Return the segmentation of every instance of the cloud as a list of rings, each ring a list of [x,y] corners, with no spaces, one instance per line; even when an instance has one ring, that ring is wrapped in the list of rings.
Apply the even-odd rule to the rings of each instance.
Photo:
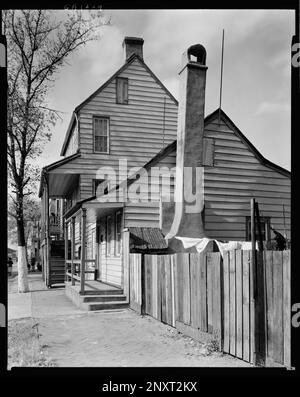
[[[291,108],[289,104],[288,103],[262,102],[258,107],[256,111],[256,115],[262,115],[276,113],[281,113],[290,112]]]

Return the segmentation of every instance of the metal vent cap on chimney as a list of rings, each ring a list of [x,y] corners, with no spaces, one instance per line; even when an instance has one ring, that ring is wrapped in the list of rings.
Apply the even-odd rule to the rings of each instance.
[[[143,61],[143,45],[144,41],[142,38],[136,37],[127,37],[129,36],[125,37],[122,45],[125,50],[125,61],[127,61],[133,54],[138,55]]]
[[[188,48],[187,53],[189,61],[191,61],[191,56],[192,56],[196,57],[197,61],[196,62],[201,64],[202,65],[206,65],[206,50],[203,45],[199,44],[195,44],[197,45],[193,45]]]
[[[182,60],[182,67],[184,68],[187,64],[191,64],[206,68],[206,50],[204,46],[200,44],[196,44],[191,46],[183,53]]]

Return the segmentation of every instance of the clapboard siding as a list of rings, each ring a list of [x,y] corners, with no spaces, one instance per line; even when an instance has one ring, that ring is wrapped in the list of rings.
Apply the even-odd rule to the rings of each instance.
[[[80,145],[82,156],[95,166],[107,165],[117,167],[119,158],[127,158],[129,167],[137,166],[141,167],[163,148],[163,123],[165,127],[164,144],[168,146],[176,137],[177,115],[177,105],[161,87],[137,58],[118,76],[128,78],[129,82],[128,89],[129,104],[125,105],[116,104],[116,80],[112,81],[100,92],[84,105],[80,112]],[[110,120],[110,150],[109,155],[93,154],[93,136],[92,119],[96,116],[108,116]],[[166,101],[165,122],[163,119],[164,113],[163,109],[164,97]]]
[[[125,227],[160,227],[160,204],[161,194],[164,192],[163,187],[170,184],[170,191],[171,195],[174,194],[175,182],[176,153],[173,152],[163,158],[162,157],[154,167],[160,168],[165,167],[170,170],[174,178],[170,178],[170,181],[165,181],[162,177],[158,178],[158,176],[152,177],[152,181],[157,187],[152,188],[152,196],[151,194],[150,185],[151,177],[149,177],[148,184],[149,194],[142,194],[139,196],[146,200],[151,198],[151,203],[128,203],[124,209],[124,217]],[[141,181],[137,181],[130,186],[134,189],[137,184],[142,184]],[[148,174],[151,175],[151,169]]]
[[[254,197],[259,204],[261,216],[270,217],[272,226],[282,233],[286,231],[290,239],[290,218],[291,206],[290,197],[291,193],[290,178],[262,164],[237,133],[230,128],[222,121],[220,126],[216,123],[212,122],[205,126],[205,137],[214,138],[214,167],[205,167],[204,179],[205,199],[205,220],[206,230],[209,237],[225,240],[235,239],[246,240],[246,217],[250,215],[250,198]],[[152,226],[159,227],[160,211],[159,205],[151,209],[145,204],[135,205],[125,206],[125,221],[128,226]],[[166,166],[173,169],[176,164],[176,151],[161,159],[155,167]],[[154,196],[155,200],[159,201],[159,194]],[[283,205],[285,213],[285,222],[283,218]],[[162,192],[162,184],[160,183],[159,191]],[[146,194],[141,194],[141,198],[146,198]]]
[[[262,164],[237,133],[222,121],[220,126],[215,121],[206,126],[204,137],[214,138],[214,167],[205,168],[204,184],[205,194],[205,227],[209,237],[227,240],[233,239],[246,240],[246,216],[250,216],[250,198],[254,197],[259,204],[261,216],[270,217],[271,225],[283,234],[286,229],[288,237],[290,239],[290,216],[291,206],[290,197],[291,191],[290,178]],[[285,212],[285,223],[283,216],[283,205]]]

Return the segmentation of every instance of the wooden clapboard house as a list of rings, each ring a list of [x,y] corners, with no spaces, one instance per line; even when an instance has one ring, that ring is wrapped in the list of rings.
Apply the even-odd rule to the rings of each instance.
[[[123,43],[125,58],[125,63],[111,78],[74,110],[61,151],[63,159],[45,167],[42,172],[40,191],[42,205],[43,231],[42,248],[43,266],[46,284],[50,285],[59,272],[60,281],[64,282],[64,267],[57,268],[58,260],[51,255],[54,245],[63,244],[65,239],[53,236],[48,204],[50,199],[64,199],[64,218],[69,228],[68,235],[69,245],[71,245],[71,229],[74,221],[74,244],[76,261],[82,245],[82,224],[81,220],[82,208],[86,208],[86,257],[92,261],[88,263],[90,269],[96,268],[97,272],[96,277],[105,282],[121,287],[123,282],[121,233],[124,228],[135,223],[141,217],[148,218],[148,226],[156,216],[151,207],[146,209],[146,214],[136,206],[124,211],[122,203],[116,203],[112,208],[104,204],[100,205],[90,200],[104,179],[96,177],[100,167],[113,167],[118,175],[119,160],[126,159],[128,168],[141,167],[160,151],[164,145],[168,145],[176,139],[177,101],[143,61],[143,39],[126,37]],[[55,268],[54,275],[51,269],[51,263]]]
[[[64,159],[43,168],[40,192],[43,204],[44,236],[42,244],[45,279],[47,284],[51,284],[51,240],[49,230],[49,198],[59,198],[65,200],[64,219],[64,239],[65,251],[68,255],[66,292],[73,301],[90,309],[100,309],[104,304],[87,302],[78,292],[91,294],[91,288],[96,288],[91,279],[96,278],[111,297],[122,293],[122,304],[128,303],[129,279],[129,252],[167,252],[173,249],[165,238],[170,230],[176,212],[174,205],[176,174],[175,169],[184,147],[193,148],[188,157],[190,161],[198,147],[202,148],[201,163],[204,168],[204,208],[201,213],[205,236],[219,240],[250,240],[250,199],[254,197],[259,204],[264,241],[272,240],[271,227],[290,238],[290,173],[264,158],[220,108],[204,118],[205,73],[194,74],[190,81],[188,75],[198,69],[206,70],[205,62],[201,65],[200,59],[192,60],[189,51],[180,76],[188,82],[181,85],[180,102],[191,103],[183,98],[193,98],[193,109],[179,108],[174,98],[144,63],[142,49],[143,39],[125,38],[124,43],[126,57],[125,64],[101,87],[85,101],[75,109],[61,152]],[[193,134],[185,133],[176,142],[177,120],[182,125],[184,118],[186,131],[193,124],[199,131],[200,137],[193,143]],[[171,178],[154,175],[151,179],[142,177],[141,167],[150,173],[155,169],[170,170]],[[127,178],[127,173],[119,169],[119,160],[127,160],[127,168],[136,167],[134,177]],[[107,175],[116,169],[117,179],[98,177],[100,167],[107,167]],[[125,191],[139,196],[139,200],[120,200]],[[171,185],[171,202],[165,202],[165,187]],[[70,281],[72,259],[75,277]],[[191,227],[190,237],[199,237]],[[115,199],[98,201],[106,195]],[[193,110],[199,105],[198,120]],[[76,266],[86,271],[76,274]],[[61,268],[60,273],[63,282],[65,269]],[[120,296],[112,306],[120,304]],[[198,95],[199,88],[204,87],[202,94]],[[146,191],[151,191],[151,200]]]

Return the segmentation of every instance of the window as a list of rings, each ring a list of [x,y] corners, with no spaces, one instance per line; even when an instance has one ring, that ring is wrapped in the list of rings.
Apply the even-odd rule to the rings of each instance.
[[[116,214],[116,224],[115,228],[116,232],[116,244],[115,255],[119,256],[121,251],[121,235],[122,219],[122,215],[121,211],[118,211]]]
[[[119,104],[128,104],[128,79],[126,78],[117,78],[116,81],[116,103]]]
[[[100,117],[94,117],[94,150],[95,152],[108,153],[109,151],[109,120],[108,118]]]
[[[261,230],[262,236],[262,240],[265,241],[269,241],[270,239],[270,218],[268,217],[260,217]],[[246,217],[246,239],[247,241],[251,241],[251,217],[249,216],[250,217]],[[259,240],[258,225],[256,221],[256,240]]]
[[[103,179],[94,179],[93,182],[93,196],[95,196],[97,192],[97,188],[99,185],[100,184],[105,180]]]

